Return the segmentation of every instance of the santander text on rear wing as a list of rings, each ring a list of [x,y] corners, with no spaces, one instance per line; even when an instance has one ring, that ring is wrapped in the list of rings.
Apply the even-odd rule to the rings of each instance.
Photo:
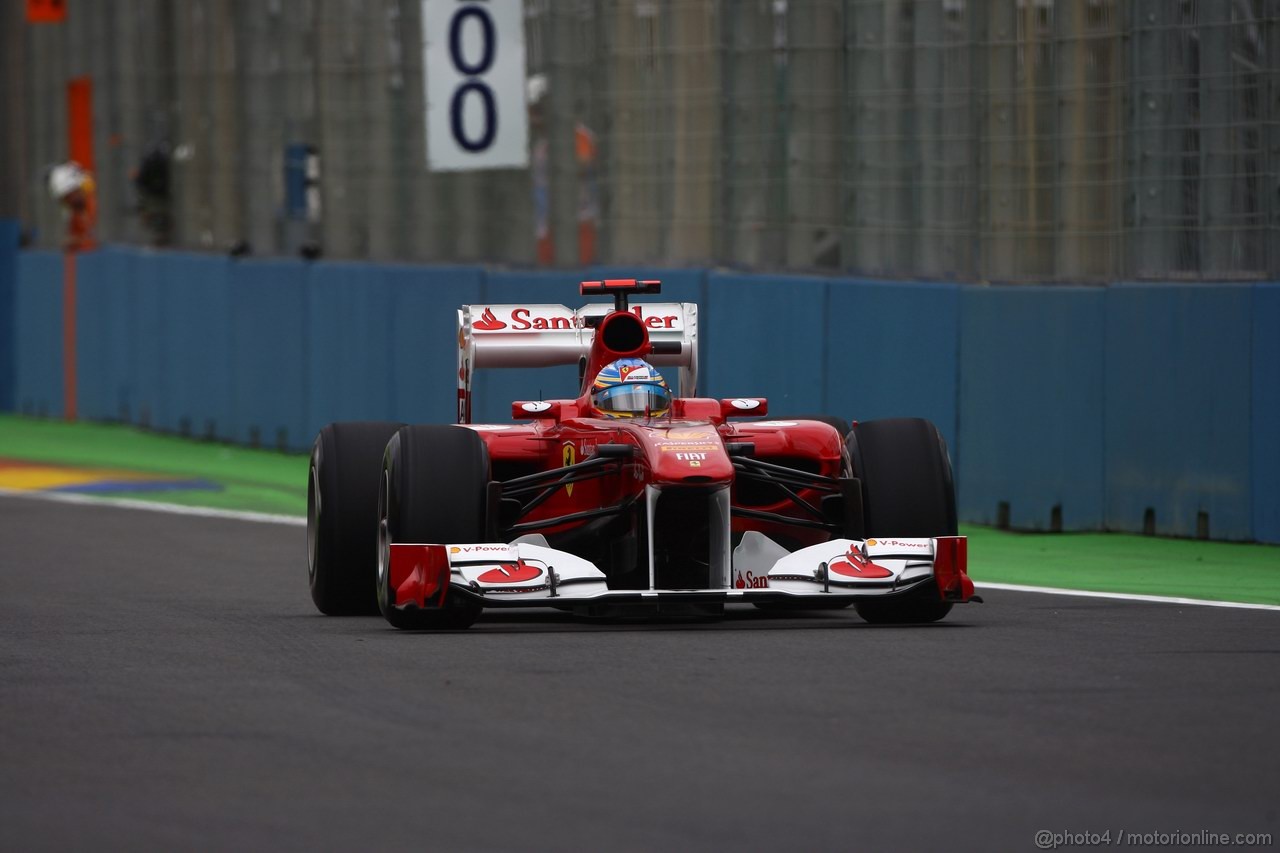
[[[458,423],[471,423],[472,375],[476,368],[507,367],[540,367],[586,363],[598,320],[617,308],[615,304],[593,303],[576,310],[557,304],[487,304],[465,305],[458,310]],[[648,360],[658,366],[679,366],[680,396],[695,396],[697,377],[697,304],[664,302],[629,305],[626,309],[641,319],[654,346]],[[635,293],[656,292],[656,283],[619,280],[619,284],[630,283],[633,287],[616,289]],[[583,293],[598,292],[587,287],[584,282]]]

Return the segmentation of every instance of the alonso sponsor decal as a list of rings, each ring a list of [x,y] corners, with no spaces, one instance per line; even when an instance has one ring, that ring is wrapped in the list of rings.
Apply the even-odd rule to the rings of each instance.
[[[739,571],[734,582],[734,586],[738,589],[749,589],[768,588],[768,578],[765,576],[757,576],[753,573],[749,571],[745,572]]]

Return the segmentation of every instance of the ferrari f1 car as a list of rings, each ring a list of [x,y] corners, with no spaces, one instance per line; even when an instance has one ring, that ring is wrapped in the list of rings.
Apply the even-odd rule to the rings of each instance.
[[[458,311],[458,424],[439,425],[360,422],[332,423],[320,431],[311,456],[308,496],[308,565],[312,600],[326,615],[379,611],[396,628],[459,628],[471,625],[486,608],[552,607],[585,616],[722,615],[727,604],[779,610],[854,606],[865,620],[881,624],[941,620],[955,604],[977,599],[966,571],[966,540],[957,534],[953,480],[946,447],[934,425],[922,419],[857,422],[850,430],[833,417],[770,419],[763,397],[697,398],[697,306],[683,303],[629,303],[634,295],[659,293],[659,282],[627,280],[584,281],[580,293],[613,297],[575,311],[559,305],[471,305]],[[581,383],[576,399],[515,401],[512,424],[471,424],[472,378],[475,368],[576,364]],[[681,396],[671,397],[659,367],[678,367]]]

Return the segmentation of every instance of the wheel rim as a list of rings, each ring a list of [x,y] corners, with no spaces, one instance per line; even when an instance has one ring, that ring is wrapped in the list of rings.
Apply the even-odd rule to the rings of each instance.
[[[389,571],[391,535],[389,530],[388,517],[389,495],[389,480],[384,469],[381,475],[378,506],[379,510],[377,568],[377,592],[380,609],[385,613],[392,607],[392,599],[389,581]]]
[[[317,560],[319,545],[319,522],[321,511],[321,495],[319,487],[317,467],[312,463],[309,474],[307,509],[307,549],[309,577],[314,580],[316,574]]]

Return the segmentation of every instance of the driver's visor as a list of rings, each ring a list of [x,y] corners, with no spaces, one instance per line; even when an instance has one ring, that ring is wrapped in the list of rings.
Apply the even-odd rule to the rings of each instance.
[[[636,415],[648,414],[653,415],[664,414],[670,404],[670,390],[657,382],[625,382],[595,391],[592,396],[593,406],[600,411]]]

